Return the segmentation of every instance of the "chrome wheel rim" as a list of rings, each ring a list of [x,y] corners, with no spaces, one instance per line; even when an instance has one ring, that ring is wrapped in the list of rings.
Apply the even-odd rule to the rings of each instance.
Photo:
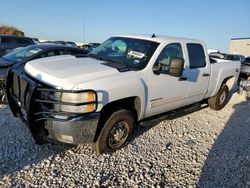
[[[219,101],[219,102],[221,106],[224,102],[226,98],[226,93],[227,92],[223,91],[220,96]]]
[[[109,147],[114,148],[118,148],[122,146],[126,141],[128,137],[129,133],[129,126],[127,122],[125,121],[119,121],[121,122],[116,123],[111,130],[109,134],[108,141]]]

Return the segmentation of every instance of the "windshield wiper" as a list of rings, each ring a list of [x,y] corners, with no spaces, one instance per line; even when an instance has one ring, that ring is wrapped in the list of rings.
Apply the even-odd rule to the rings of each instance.
[[[102,60],[106,62],[108,63],[106,64],[116,64],[119,66],[115,66],[107,65],[115,68],[120,72],[126,72],[131,70],[131,68],[125,63],[121,61],[116,60],[108,58],[103,58]]]
[[[127,68],[129,69],[128,65],[125,63],[121,61],[116,60],[108,58],[104,58],[106,59],[102,59],[102,60],[110,62],[115,63],[122,65]]]
[[[117,69],[121,72],[127,71],[132,69],[125,63],[121,61],[112,59],[110,58],[104,58],[99,56],[95,54],[88,54],[89,57],[99,60],[104,61],[109,63],[113,63],[118,64],[124,66],[122,67],[117,67]]]

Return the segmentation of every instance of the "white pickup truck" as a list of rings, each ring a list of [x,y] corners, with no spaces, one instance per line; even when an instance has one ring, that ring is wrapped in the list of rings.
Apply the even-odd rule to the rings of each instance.
[[[226,105],[228,98],[228,93],[237,82],[240,69],[240,62],[222,62],[210,61],[205,44],[197,40],[180,38],[140,35],[124,35],[113,37],[107,40],[94,50],[86,57],[61,56],[34,60],[27,63],[25,67],[21,66],[11,69],[8,74],[7,83],[7,96],[10,107],[14,115],[22,119],[29,127],[37,144],[45,143],[49,137],[63,142],[76,144],[87,143],[92,143],[97,153],[111,152],[123,147],[133,133],[135,126],[148,118],[182,107],[199,102],[207,102],[210,107],[215,110],[220,110]]]

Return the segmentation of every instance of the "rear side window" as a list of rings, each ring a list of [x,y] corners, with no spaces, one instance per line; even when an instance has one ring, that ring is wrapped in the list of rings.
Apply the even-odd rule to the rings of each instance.
[[[205,55],[203,47],[201,44],[190,43],[188,44],[187,45],[189,59],[190,69],[199,68],[205,67],[206,65]]]

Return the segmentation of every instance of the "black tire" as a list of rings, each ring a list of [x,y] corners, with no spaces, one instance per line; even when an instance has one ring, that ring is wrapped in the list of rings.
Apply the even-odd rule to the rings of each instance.
[[[218,92],[215,96],[208,99],[208,104],[210,108],[216,110],[216,111],[220,110],[226,105],[228,101],[228,97],[229,89],[227,85],[223,84],[219,91]]]
[[[121,109],[112,113],[105,123],[97,140],[94,144],[93,142],[93,148],[96,152],[98,154],[115,152],[117,150],[125,146],[127,142],[131,137],[133,134],[135,126],[135,118],[133,113],[128,110],[122,109]]]

